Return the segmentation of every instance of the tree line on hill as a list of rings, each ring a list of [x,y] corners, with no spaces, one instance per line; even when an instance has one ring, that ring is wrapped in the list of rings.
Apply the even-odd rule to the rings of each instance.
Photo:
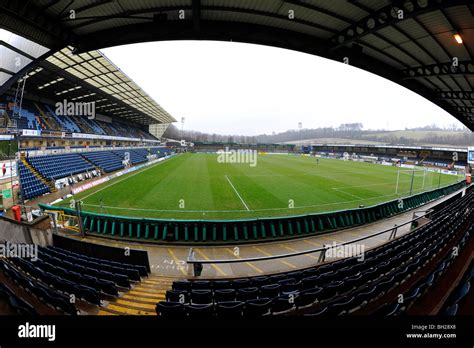
[[[363,137],[365,138],[363,139],[380,142],[392,145],[398,145],[396,144],[405,145],[431,144],[462,146],[471,146],[474,142],[474,133],[470,131],[465,131],[461,132],[448,132],[442,133],[428,132],[418,139],[404,136],[399,136],[388,133],[382,135],[372,134]]]
[[[284,132],[268,134],[263,134],[255,136],[237,135],[225,135],[213,133],[207,133],[191,130],[180,131],[175,125],[171,124],[164,133],[163,137],[171,139],[183,139],[187,141],[196,143],[205,142],[234,143],[271,143],[296,142],[309,139],[316,142],[319,139],[331,138],[367,141],[372,141],[394,145],[414,145],[420,143],[454,145],[465,146],[474,144],[474,133],[465,127],[461,128],[454,125],[443,128],[435,125],[407,129],[400,135],[392,131],[382,130],[363,130],[363,123],[346,123],[336,127],[323,127],[310,129],[288,130]],[[421,131],[424,133],[421,138],[409,137],[409,131]]]

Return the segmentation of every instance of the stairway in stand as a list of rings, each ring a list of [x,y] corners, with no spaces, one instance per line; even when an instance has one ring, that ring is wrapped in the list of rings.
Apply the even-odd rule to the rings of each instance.
[[[77,153],[81,156],[81,158],[84,160],[89,163],[93,166],[94,166],[95,170],[98,172],[104,173],[103,172],[100,167],[99,167],[83,155],[81,153]]]
[[[52,181],[49,181],[34,168],[26,159],[24,153],[21,153],[20,157],[20,161],[40,180],[46,185],[49,187],[50,192],[54,192],[57,191],[57,190]]]
[[[36,103],[34,103],[35,106],[39,112],[41,119],[46,127],[50,129],[59,130],[61,129],[56,125],[53,125],[52,122],[53,122],[50,118],[50,117],[46,115],[46,114],[40,106]],[[39,118],[37,116],[38,122],[41,126],[41,122]],[[44,127],[41,128],[45,129]]]
[[[174,278],[168,278],[151,275],[149,277],[142,281],[116,300],[111,302],[105,307],[100,309],[97,315],[156,315],[155,308],[157,302],[165,300],[165,295],[167,290],[171,289]]]
[[[93,134],[95,134],[95,132],[86,122],[81,119],[81,117],[76,117],[74,121],[76,122],[76,123],[81,129],[84,133]]]

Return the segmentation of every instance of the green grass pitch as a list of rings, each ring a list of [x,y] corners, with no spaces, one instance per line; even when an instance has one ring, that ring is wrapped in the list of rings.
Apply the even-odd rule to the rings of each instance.
[[[319,165],[314,157],[294,155],[279,155],[259,154],[257,164],[254,168],[247,163],[219,163],[215,154],[189,153],[177,156],[146,168],[114,179],[76,195],[74,199],[83,201],[83,210],[115,215],[171,219],[236,219],[296,215],[308,213],[333,211],[372,205],[404,196],[409,194],[412,177],[409,172],[400,173],[399,194],[395,193],[399,168],[366,163],[328,159],[319,159]],[[453,183],[459,179],[455,176],[427,173],[424,179],[421,172],[415,172],[413,184],[413,193],[417,193]],[[69,206],[68,201],[62,201],[60,206]]]

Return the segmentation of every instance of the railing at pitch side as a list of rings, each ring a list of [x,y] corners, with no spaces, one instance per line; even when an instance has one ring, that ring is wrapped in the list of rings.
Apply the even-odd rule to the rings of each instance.
[[[265,261],[277,259],[286,258],[320,252],[318,264],[325,261],[326,256],[326,252],[330,249],[356,243],[365,240],[373,238],[386,233],[391,232],[387,242],[397,238],[397,233],[399,228],[409,224],[412,224],[423,218],[431,218],[439,214],[445,210],[444,206],[438,211],[434,211],[434,209],[430,209],[423,211],[414,211],[412,215],[416,217],[417,213],[424,213],[424,214],[410,220],[399,225],[396,224],[392,227],[373,234],[337,244],[330,245],[326,245],[323,247],[289,253],[274,255],[259,257],[242,258],[232,259],[221,259],[209,260],[211,259],[198,260],[193,257],[193,248],[190,248],[186,262],[194,266],[196,265],[211,264],[237,263],[246,262]],[[411,230],[406,233],[413,233],[420,227],[417,225]],[[469,189],[473,189],[474,185],[469,185],[463,193],[467,193]],[[196,272],[196,266],[195,269],[195,274]]]
[[[409,224],[412,224],[423,218],[431,217],[431,213],[438,214],[431,209],[424,211],[417,211],[413,214],[420,213],[424,213],[424,214],[399,225],[396,224],[392,227],[376,233],[341,243],[332,245],[326,245],[323,247],[316,248],[295,252],[268,256],[244,258],[232,259],[220,259],[208,260],[210,259],[197,260],[192,257],[193,252],[193,248],[190,249],[186,262],[193,265],[212,264],[237,263],[246,262],[265,261],[277,259],[286,258],[320,252],[318,263],[324,262],[326,257],[327,250],[340,247],[346,245],[353,244],[365,240],[373,238],[386,233],[390,232],[390,235],[387,241],[397,238],[397,233],[399,228]]]

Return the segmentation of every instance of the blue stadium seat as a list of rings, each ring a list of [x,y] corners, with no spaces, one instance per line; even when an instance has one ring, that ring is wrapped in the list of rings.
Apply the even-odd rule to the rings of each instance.
[[[281,273],[276,275],[219,281],[209,280],[190,281],[186,280],[173,282],[173,288],[186,290],[204,287],[214,290],[214,300],[217,316],[226,309],[216,309],[219,302],[245,302],[243,311],[244,315],[257,316],[270,313],[281,314],[297,309],[305,312],[312,311],[311,315],[344,315],[356,312],[370,303],[377,301],[417,273],[422,266],[440,252],[455,235],[459,235],[459,228],[467,225],[470,214],[452,214],[453,211],[464,211],[474,203],[474,191],[471,192],[443,209],[431,222],[421,227],[414,233],[405,235],[380,247],[368,250],[365,255],[365,260],[361,262],[353,258],[344,259],[317,267],[313,267],[302,271]],[[396,303],[388,303],[375,309],[376,313],[383,315],[396,315],[406,312],[413,302],[437,281],[453,260],[450,253],[445,259],[440,260],[428,275],[420,279],[410,288],[404,291],[404,302],[400,304]],[[471,289],[471,279],[473,270],[469,270],[457,289],[451,295],[444,310],[447,314],[458,311],[454,304],[462,303]],[[472,227],[464,231],[464,237],[459,239],[459,245],[465,245]],[[251,300],[246,300],[248,293],[257,295]],[[285,301],[291,297],[293,301]]]
[[[97,152],[92,152],[80,153],[84,158],[93,163],[98,167],[99,167],[106,173],[115,171],[124,168],[122,161],[124,159],[116,155],[111,151],[95,151]]]
[[[18,164],[20,178],[21,192],[25,200],[28,200],[42,195],[50,192],[49,187],[42,181],[31,171],[22,163],[20,161]]]
[[[82,158],[79,154],[73,153],[68,154],[54,155],[50,155],[34,157],[30,157],[26,160],[43,176],[49,180],[56,180],[73,175],[95,170],[94,166]]]

